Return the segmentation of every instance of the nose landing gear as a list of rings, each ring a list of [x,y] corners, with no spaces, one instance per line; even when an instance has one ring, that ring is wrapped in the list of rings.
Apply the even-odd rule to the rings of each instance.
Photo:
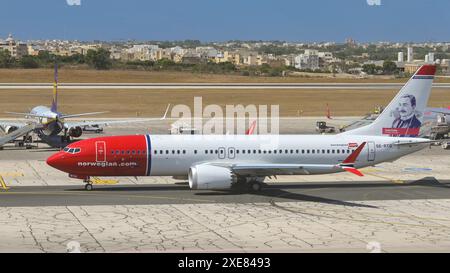
[[[85,188],[86,191],[90,191],[93,190],[93,184],[90,178],[91,177],[86,177],[83,181],[86,183]]]

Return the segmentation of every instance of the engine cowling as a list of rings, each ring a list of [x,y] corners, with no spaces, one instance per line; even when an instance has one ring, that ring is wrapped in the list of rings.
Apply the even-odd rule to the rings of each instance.
[[[7,126],[3,128],[5,129],[4,130],[6,134],[12,133],[13,132],[17,130],[19,128],[16,126]]]
[[[82,128],[78,126],[77,127],[73,127],[69,129],[68,134],[70,136],[76,138],[80,137],[82,134]]]
[[[230,189],[232,185],[236,182],[236,177],[229,168],[211,165],[203,164],[205,165],[196,165],[190,168],[188,177],[189,181],[189,185],[191,189]]]

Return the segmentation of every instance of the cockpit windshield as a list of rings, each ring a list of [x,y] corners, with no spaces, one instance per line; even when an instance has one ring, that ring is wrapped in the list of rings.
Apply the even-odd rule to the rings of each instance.
[[[67,153],[74,154],[79,153],[81,150],[81,148],[72,148],[66,147],[62,150]]]

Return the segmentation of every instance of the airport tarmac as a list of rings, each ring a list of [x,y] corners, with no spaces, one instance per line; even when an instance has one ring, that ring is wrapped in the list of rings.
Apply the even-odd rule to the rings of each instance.
[[[211,191],[191,191],[185,181],[164,177],[113,177],[107,185],[94,185],[95,191],[84,192],[82,182],[46,165],[45,160],[53,151],[42,145],[37,149],[26,150],[7,147],[0,154],[0,172],[9,190],[0,189],[0,221],[1,225],[0,252],[65,252],[68,244],[74,241],[80,243],[82,252],[171,252],[175,251],[242,252],[410,252],[450,252],[450,153],[440,147],[431,147],[407,156],[393,162],[362,169],[365,176],[360,177],[347,173],[313,176],[284,176],[266,180],[268,186],[258,193]],[[281,122],[281,133],[314,133],[315,118],[309,120]],[[105,127],[105,135],[130,133],[149,132],[148,124],[136,126],[128,125]],[[170,126],[162,120],[160,126],[152,126],[151,133],[166,133]]]

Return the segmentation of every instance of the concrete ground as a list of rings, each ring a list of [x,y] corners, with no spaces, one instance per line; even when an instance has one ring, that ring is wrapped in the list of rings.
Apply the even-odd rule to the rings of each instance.
[[[185,182],[166,177],[116,178],[119,184],[98,186],[98,190],[88,193],[81,191],[83,183],[47,166],[44,161],[53,151],[42,145],[40,149],[18,150],[10,146],[0,152],[0,174],[11,189],[5,191],[0,189],[0,220],[2,235],[0,239],[0,252],[66,252],[67,246],[79,242],[82,252],[157,252],[161,251],[256,252],[411,252],[450,252],[450,171],[450,152],[437,147],[420,151],[394,162],[364,169],[365,176],[361,178],[347,173],[315,176],[286,176],[268,181],[270,185],[259,194],[189,191]],[[282,133],[299,132],[298,128],[304,128],[300,133],[314,132],[314,119],[307,122],[283,125]],[[105,135],[130,133],[130,126],[105,128]],[[165,132],[168,128],[162,125],[151,129],[155,132]],[[133,126],[135,131],[147,131],[147,126]]]

